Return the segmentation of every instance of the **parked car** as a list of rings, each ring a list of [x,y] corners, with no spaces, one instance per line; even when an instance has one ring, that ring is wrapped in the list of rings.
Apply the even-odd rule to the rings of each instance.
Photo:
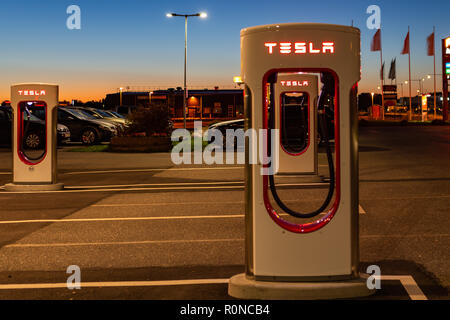
[[[238,120],[233,120],[216,123],[209,126],[208,130],[213,129],[219,130],[222,134],[223,138],[223,147],[225,150],[227,141],[226,138],[226,130],[229,129],[236,130],[240,129],[244,130],[244,119],[236,119]],[[236,140],[234,143],[238,145],[235,145],[235,149],[241,149],[245,147],[245,141],[244,144],[239,144],[240,140]],[[231,144],[234,141],[230,141]]]
[[[68,127],[71,133],[71,141],[81,142],[84,144],[89,145],[101,142],[109,142],[112,137],[117,135],[117,126],[105,120],[99,120],[92,117],[90,115],[79,110],[63,107],[58,107],[58,122]]]
[[[117,124],[119,124],[123,127],[125,126],[126,122],[125,118],[120,118],[116,116],[109,114],[106,112],[102,110],[93,108],[85,107],[70,107],[73,109],[78,109],[82,110],[95,118],[99,120],[105,120],[113,122]]]
[[[29,125],[24,137],[25,147],[32,149],[36,149],[42,146],[42,145],[45,140],[45,122],[37,117],[33,114],[30,114],[28,120],[25,120]],[[11,146],[12,144],[12,120],[13,116],[11,107],[0,107],[0,145]],[[70,130],[65,126],[61,124],[57,124],[57,141],[58,145],[66,143],[70,140]]]
[[[57,126],[57,141],[58,145],[62,145],[68,143],[70,140],[71,135],[70,131],[68,127],[62,124],[58,123]]]
[[[113,117],[119,118],[122,119],[126,119],[126,117],[114,111],[110,110],[102,110],[105,112],[108,114],[109,114]]]

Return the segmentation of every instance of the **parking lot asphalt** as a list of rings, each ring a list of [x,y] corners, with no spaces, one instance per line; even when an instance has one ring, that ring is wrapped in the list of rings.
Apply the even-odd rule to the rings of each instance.
[[[228,277],[244,271],[244,216],[243,165],[190,165],[176,166],[171,162],[169,153],[145,154],[130,154],[69,152],[63,146],[58,153],[59,181],[65,184],[65,191],[40,193],[0,193],[0,299],[229,299],[226,290]],[[360,129],[360,255],[362,273],[371,264],[379,265],[383,276],[382,287],[372,299],[412,299],[401,278],[411,276],[427,299],[447,299],[450,286],[450,230],[449,217],[450,189],[450,127],[367,127]],[[325,183],[312,188],[289,188],[282,191],[283,198],[302,208],[314,207],[323,197]],[[80,266],[83,282],[92,286],[70,291],[64,286],[68,276],[65,271],[70,264]],[[0,149],[0,185],[11,181],[11,152]],[[319,153],[319,173],[327,175],[325,153]]]

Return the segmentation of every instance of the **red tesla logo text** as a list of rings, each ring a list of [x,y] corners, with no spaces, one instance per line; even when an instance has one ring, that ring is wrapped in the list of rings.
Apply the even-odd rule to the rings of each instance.
[[[44,90],[19,90],[18,93],[19,95],[24,96],[41,96],[46,95],[46,91]]]
[[[281,86],[285,86],[289,87],[294,86],[307,86],[309,85],[308,81],[304,80],[305,81],[298,81],[292,80],[294,81],[280,81]]]
[[[267,42],[264,44],[267,49],[269,54],[273,54],[277,50],[281,54],[292,54],[290,53],[299,54],[304,54],[308,53],[315,54],[324,53],[322,54],[329,53],[334,53],[335,49],[335,45],[334,42],[322,42],[321,47],[315,47],[312,42],[281,42],[279,43],[275,42]]]

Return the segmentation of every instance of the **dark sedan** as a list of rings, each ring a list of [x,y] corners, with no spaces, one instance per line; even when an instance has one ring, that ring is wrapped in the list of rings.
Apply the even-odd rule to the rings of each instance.
[[[77,141],[87,145],[91,145],[95,143],[104,142],[109,142],[112,137],[117,135],[117,126],[111,123],[103,120],[98,120],[79,110],[61,107],[58,110],[58,122],[68,127],[71,133],[71,141]]]

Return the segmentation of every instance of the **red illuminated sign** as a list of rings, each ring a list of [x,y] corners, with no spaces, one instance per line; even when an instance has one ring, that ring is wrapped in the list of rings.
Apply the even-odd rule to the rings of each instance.
[[[329,53],[335,53],[335,46],[334,42],[322,42],[321,46],[315,47],[314,43],[310,42],[279,42],[281,43],[273,42],[267,42],[263,45],[267,48],[269,54],[273,54],[277,49],[280,54],[292,54],[290,53],[299,54],[304,54],[308,53],[315,54],[324,53],[322,54]]]
[[[303,81],[294,81],[296,80],[288,81],[290,80],[284,81],[285,80],[281,81],[280,82],[281,86],[291,87],[300,86],[298,87],[307,86],[309,85],[309,82],[305,80]]]
[[[18,93],[21,96],[41,96],[46,95],[46,91],[44,90],[19,90]]]

